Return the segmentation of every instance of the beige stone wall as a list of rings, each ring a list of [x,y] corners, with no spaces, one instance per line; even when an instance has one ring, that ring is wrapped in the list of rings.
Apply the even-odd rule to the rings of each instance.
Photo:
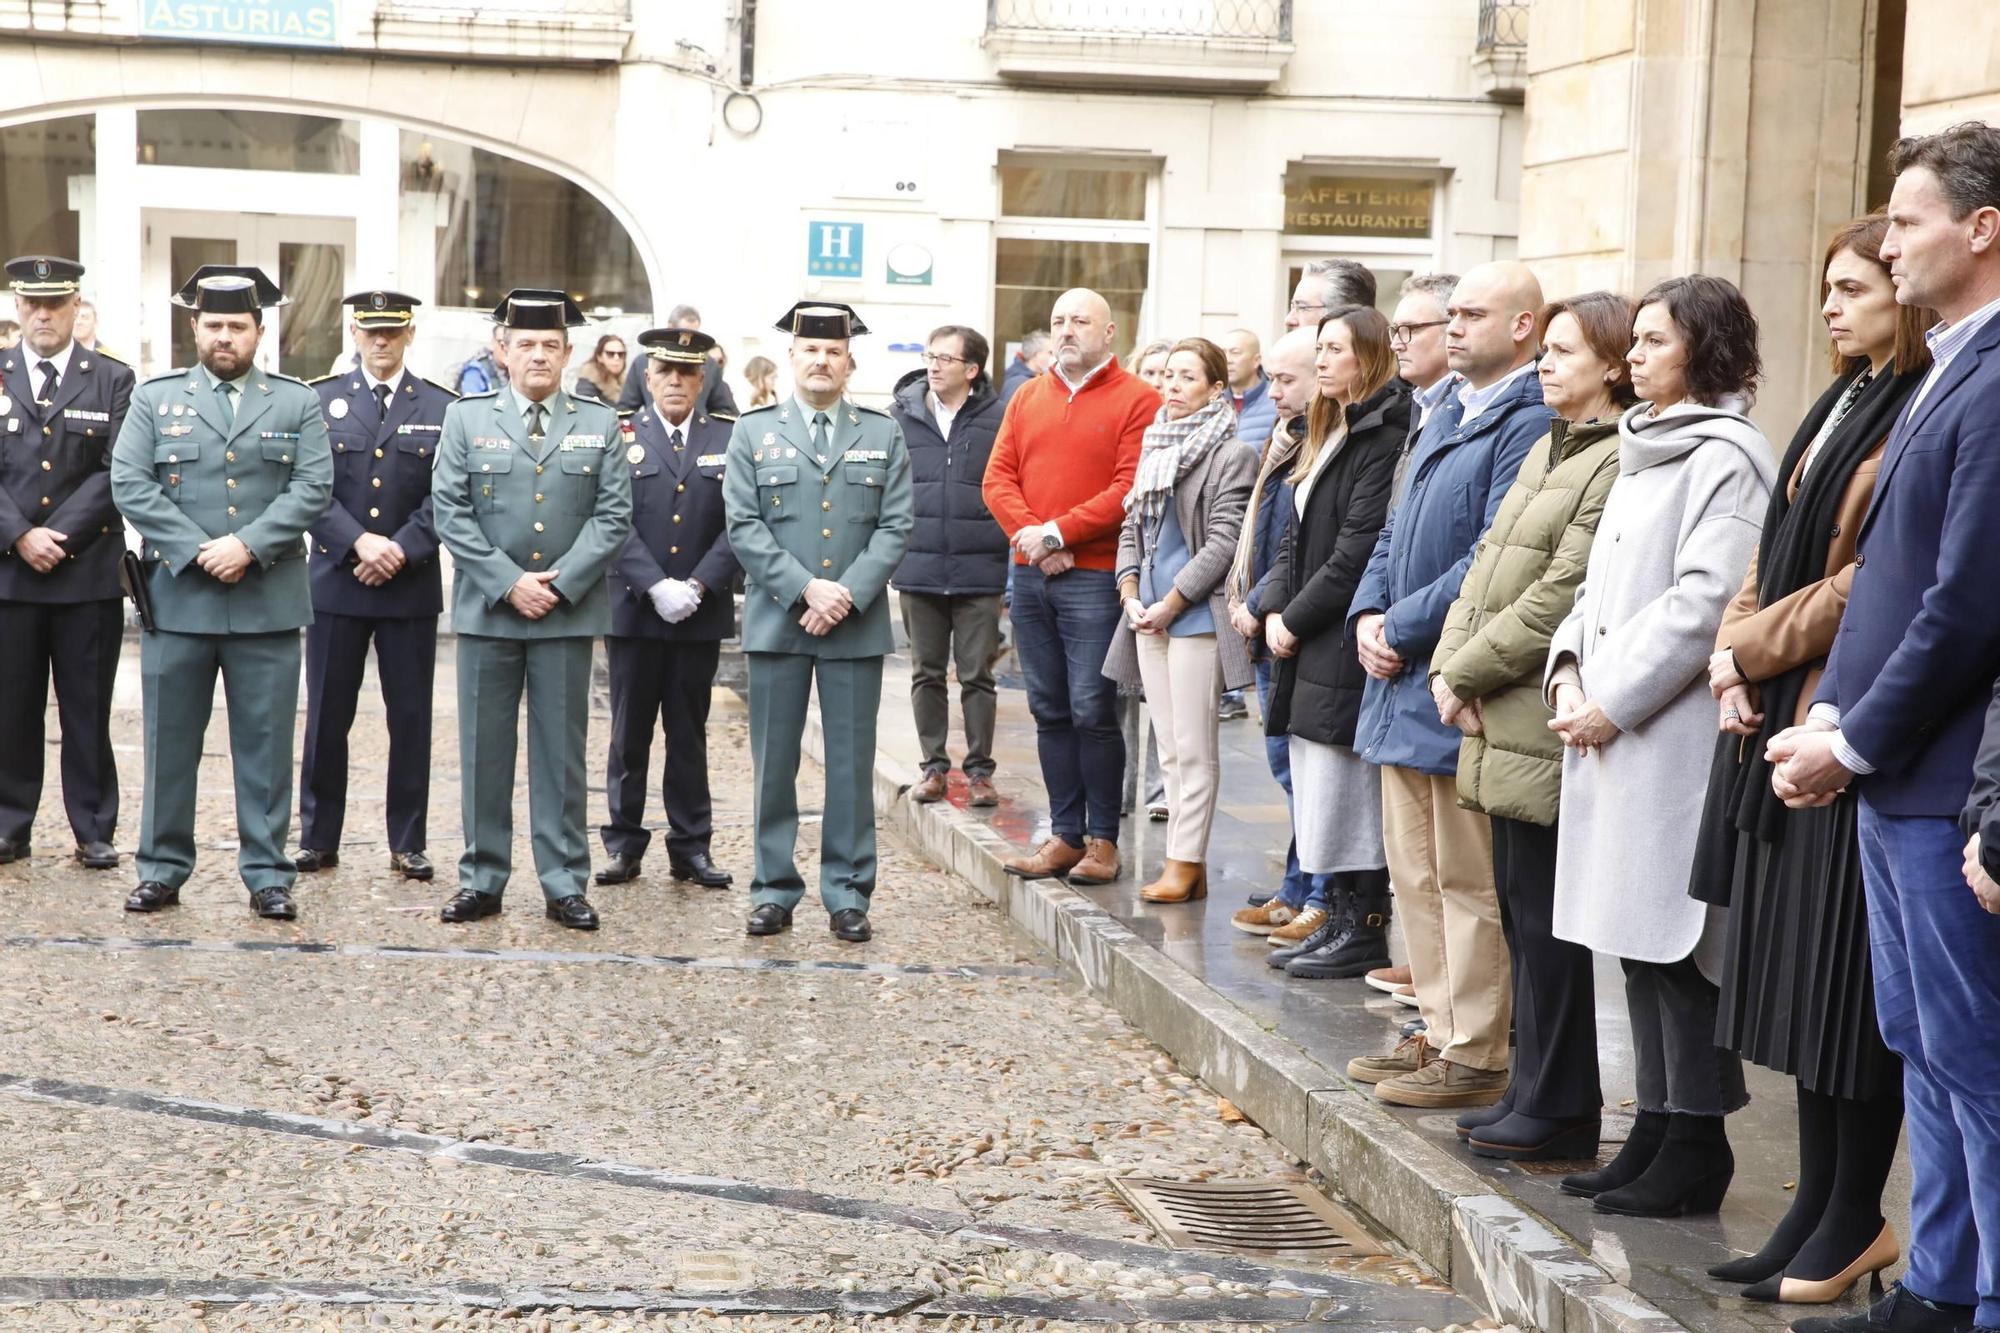
[[[1909,0],[1902,93],[1905,132],[1930,132],[1961,121],[1978,120],[2000,125],[2000,5],[1990,0]]]

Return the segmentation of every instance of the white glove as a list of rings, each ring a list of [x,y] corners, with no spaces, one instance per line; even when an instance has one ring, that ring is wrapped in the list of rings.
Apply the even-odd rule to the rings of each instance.
[[[646,591],[656,612],[666,623],[676,624],[691,616],[700,603],[700,596],[687,581],[669,578],[661,580]]]

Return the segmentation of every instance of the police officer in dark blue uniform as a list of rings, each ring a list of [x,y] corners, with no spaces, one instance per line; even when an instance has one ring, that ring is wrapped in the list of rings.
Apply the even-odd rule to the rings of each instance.
[[[108,720],[123,631],[118,572],[124,547],[123,525],[111,498],[110,453],[134,388],[134,373],[124,364],[73,340],[83,265],[54,256],[26,256],[6,263],[23,340],[0,355],[0,739],[0,865],[27,857],[43,781],[45,709],[52,672],[61,722],[64,803],[81,863],[92,869],[113,869],[119,859],[111,844],[120,803]]]
[[[314,381],[331,440],[334,469],[334,502],[310,532],[311,597],[315,615],[306,635],[307,713],[300,781],[301,847],[293,859],[301,873],[335,867],[344,824],[349,765],[348,746],[370,641],[374,643],[389,735],[386,815],[391,867],[410,880],[431,880],[434,870],[426,851],[437,620],[443,609],[430,481],[445,411],[457,395],[410,372],[404,361],[414,334],[415,297],[378,289],[351,294],[342,301],[353,310],[349,328],[361,362],[355,370]]]
[[[732,588],[738,569],[727,534],[721,486],[734,416],[697,411],[714,338],[697,330],[663,327],[641,334],[648,402],[629,418],[631,434],[623,455],[632,477],[635,529],[606,576],[613,610],[613,631],[606,637],[612,716],[606,790],[610,821],[599,831],[611,859],[595,876],[600,885],[635,879],[651,835],[643,826],[651,748],[656,725],[664,724],[667,746],[663,788],[670,873],[676,879],[724,889],[732,878],[711,860],[712,809],[707,765],[706,728],[721,642],[735,630]]]

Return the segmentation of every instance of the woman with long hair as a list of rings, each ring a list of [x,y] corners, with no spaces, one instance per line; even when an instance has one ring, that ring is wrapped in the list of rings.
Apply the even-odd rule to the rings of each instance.
[[[1931,364],[1923,333],[1936,314],[1900,304],[1881,252],[1889,221],[1878,212],[1846,223],[1832,237],[1822,263],[1822,295],[1835,379],[1805,416],[1783,458],[1756,556],[1723,622],[1708,669],[1720,732],[1691,892],[1701,900],[1729,906],[1717,1044],[1796,1080],[1800,1163],[1796,1190],[1786,1215],[1757,1253],[1709,1269],[1717,1279],[1751,1284],[1743,1294],[1753,1300],[1819,1304],[1840,1298],[1855,1281],[1897,1261],[1898,1244],[1880,1209],[1903,1118],[1901,1061],[1883,1043],[1877,1024],[1854,794],[1850,791],[1820,808],[1789,810],[1773,795],[1765,746],[1777,732],[1803,722],[1834,641],[1856,566],[1856,543],[1889,433]]]
[[[1176,342],[1168,354],[1160,413],[1146,432],[1121,531],[1116,575],[1124,612],[1106,657],[1103,674],[1122,685],[1143,685],[1152,713],[1169,807],[1162,874],[1139,891],[1145,901],[1179,904],[1207,896],[1206,851],[1219,792],[1218,702],[1223,691],[1255,680],[1245,641],[1229,624],[1223,582],[1235,552],[1257,466],[1256,455],[1236,437],[1236,415],[1228,391],[1226,361],[1220,348],[1204,338]]]
[[[599,338],[589,359],[578,369],[574,391],[576,397],[617,404],[627,377],[627,347],[624,339],[617,334],[605,334]]]
[[[751,390],[749,409],[754,409],[776,403],[778,399],[777,386],[777,366],[771,359],[760,355],[751,357],[744,365],[744,376]]]
[[[1389,889],[1382,835],[1379,771],[1352,750],[1365,680],[1346,615],[1386,517],[1396,459],[1410,426],[1412,404],[1407,386],[1397,379],[1387,320],[1374,308],[1350,305],[1329,311],[1317,328],[1315,393],[1308,411],[1305,437],[1290,455],[1291,513],[1279,556],[1263,586],[1264,638],[1275,660],[1266,733],[1289,737],[1296,851],[1304,874],[1330,877],[1324,920],[1295,943],[1276,942],[1268,961],[1296,978],[1354,977],[1388,963],[1386,929]],[[1268,462],[1257,483],[1268,484],[1275,472]]]
[[[1163,390],[1169,350],[1175,345],[1168,339],[1157,339],[1147,344],[1134,355],[1132,362],[1135,374],[1158,391]]]

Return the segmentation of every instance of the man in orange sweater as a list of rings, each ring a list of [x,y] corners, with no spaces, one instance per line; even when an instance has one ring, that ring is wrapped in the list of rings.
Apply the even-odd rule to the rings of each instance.
[[[1050,319],[1055,361],[1049,372],[1027,382],[1009,403],[985,473],[983,492],[987,506],[1012,540],[1016,565],[1012,605],[1015,651],[1023,669],[1051,811],[1051,837],[1033,854],[1008,861],[1007,872],[1025,878],[1066,877],[1073,883],[1102,884],[1116,878],[1120,870],[1117,846],[1125,754],[1114,685],[1101,671],[1120,612],[1114,579],[1119,533],[1144,434],[1161,406],[1155,390],[1120,367],[1112,351],[1115,329],[1106,300],[1092,290],[1074,288],[1057,299]]]

